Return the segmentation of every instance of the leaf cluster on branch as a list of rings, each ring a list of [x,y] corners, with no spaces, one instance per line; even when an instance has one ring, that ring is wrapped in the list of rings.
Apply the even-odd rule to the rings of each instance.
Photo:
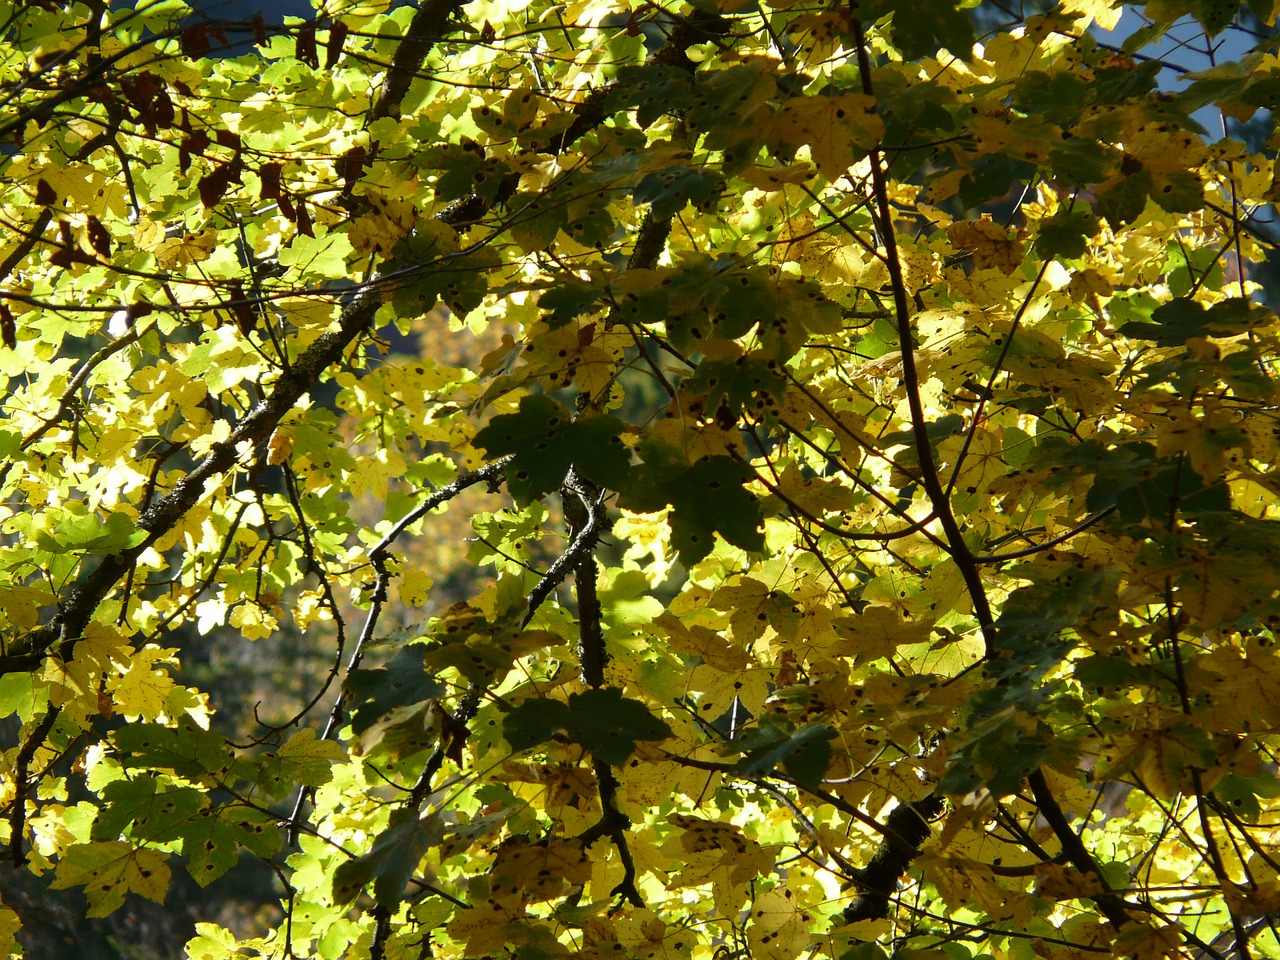
[[[1280,957],[1279,811],[1280,399],[1273,263],[1279,63],[1272,2],[1065,0],[1028,9],[991,0],[693,0],[316,2],[314,17],[220,19],[180,3],[18,0],[0,8],[0,785],[0,838],[13,870],[0,880],[0,953],[47,954],[29,889],[95,919],[180,900],[190,920],[184,956],[732,960]],[[221,887],[264,870],[280,906],[237,921]]]

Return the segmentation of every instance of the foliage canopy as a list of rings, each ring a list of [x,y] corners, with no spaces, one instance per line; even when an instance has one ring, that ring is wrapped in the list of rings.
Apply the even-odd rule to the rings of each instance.
[[[1271,0],[1153,0],[1141,9],[1106,0],[1064,0],[1039,13],[946,0],[440,1],[320,3],[313,19],[212,20],[173,0],[127,5],[0,2],[0,218],[0,532],[1,844],[53,900],[81,892],[90,918],[268,863],[282,907],[254,927],[199,923],[186,956],[792,959],[1280,956],[1277,739],[1280,723],[1277,322],[1265,289],[1277,142],[1266,125],[1280,89]],[[0,908],[0,945],[20,952],[28,915],[15,898]],[[1207,57],[1191,73],[1166,51],[1171,31]],[[293,691],[281,637],[303,650]],[[217,657],[240,663],[235,683],[215,680]],[[1115,44],[1099,39],[1126,11],[1132,25]]]

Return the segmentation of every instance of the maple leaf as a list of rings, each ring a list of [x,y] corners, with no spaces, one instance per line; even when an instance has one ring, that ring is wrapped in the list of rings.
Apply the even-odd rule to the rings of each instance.
[[[137,893],[156,902],[162,902],[168,890],[171,872],[162,854],[120,841],[104,841],[73,846],[60,859],[52,884],[53,889],[61,890],[73,887],[83,887],[90,905],[88,917],[107,916],[120,906],[128,893]]]
[[[1261,851],[1280,807],[1269,733],[1280,725],[1280,587],[1276,268],[1263,212],[1276,201],[1277,140],[1259,132],[1280,104],[1280,62],[1271,48],[1185,42],[1187,29],[1223,39],[1239,15],[1274,24],[1274,0],[1151,0],[1137,19],[1117,0],[1064,0],[998,16],[960,0],[859,0],[854,5],[728,0],[671,8],[597,0],[490,4],[478,15],[457,0],[349,3],[316,20],[186,21],[175,3],[112,4],[99,15],[39,0],[6,27],[0,195],[7,217],[0,307],[0,713],[9,718],[1,792],[17,890],[54,871],[38,925],[0,907],[0,951],[56,956],[103,912],[124,954],[174,956],[166,925],[139,921],[137,900],[163,896],[175,856],[198,882],[167,893],[166,908],[197,921],[189,956],[481,956],[783,960],[955,954],[1171,957],[1191,943],[1252,955],[1268,948],[1252,917],[1276,913],[1277,873]],[[253,860],[266,862],[289,897],[253,931],[206,922],[242,913]]]
[[[947,228],[947,236],[956,247],[972,252],[975,267],[979,269],[995,268],[1006,274],[1012,273],[1021,266],[1023,259],[1022,243],[1018,240],[1010,237],[1008,229],[995,223],[985,214],[978,221],[960,221]]]
[[[815,918],[801,907],[801,898],[785,885],[755,896],[750,907],[750,924],[747,929],[748,940],[752,944],[753,954],[772,960],[791,960],[807,947],[814,936],[809,932]]]
[[[257,776],[258,783],[273,796],[281,796],[300,786],[318,786],[332,779],[332,763],[345,757],[341,746],[331,741],[318,739],[315,731],[308,727],[293,733],[277,752],[264,754]]]
[[[170,694],[175,688],[175,683],[166,667],[175,663],[173,656],[177,650],[149,644],[139,650],[135,651],[122,671],[108,682],[107,687],[121,713],[127,716],[155,719],[165,712]]]
[[[773,133],[778,139],[792,147],[808,144],[811,158],[821,174],[832,182],[846,173],[855,161],[877,146],[884,135],[884,123],[876,113],[874,99],[862,93],[844,93],[835,96],[800,97],[787,100],[773,119]]]
[[[625,481],[630,459],[619,439],[624,424],[612,417],[573,418],[563,406],[544,396],[523,398],[518,414],[502,414],[477,434],[475,442],[486,449],[492,457],[513,455],[507,472],[512,491],[522,505],[560,487],[571,465],[589,479],[616,488]]]

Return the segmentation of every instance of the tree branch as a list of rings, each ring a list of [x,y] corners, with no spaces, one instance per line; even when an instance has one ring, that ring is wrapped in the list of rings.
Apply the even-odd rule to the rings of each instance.
[[[946,492],[941,485],[929,435],[921,394],[919,375],[916,366],[910,306],[893,227],[893,213],[879,149],[872,149],[869,153],[872,181],[894,301],[902,364],[903,385],[911,415],[911,428],[921,471],[921,479],[947,540],[949,553],[961,573],[982,629],[987,657],[995,656],[997,650],[994,621],[977,566],[952,511]],[[863,24],[858,15],[856,0],[849,1],[863,93],[874,98],[870,61]]]
[[[697,66],[687,56],[687,47],[725,35],[729,30],[730,22],[716,14],[695,11],[675,28],[661,47],[646,59],[646,65],[674,66],[692,73]],[[605,105],[609,97],[618,87],[616,80],[594,90],[573,108],[574,119],[566,130],[544,148],[553,155],[562,154],[580,138],[603,123],[609,117]],[[519,175],[512,175],[504,179],[491,200],[487,201],[475,194],[450,203],[438,216],[443,222],[458,229],[475,223],[491,209],[509,199],[518,187]],[[664,231],[657,223],[646,230],[642,223],[640,239],[644,241],[643,247],[638,243],[641,259],[647,258],[656,243],[658,248],[653,258],[660,252],[670,225],[668,220]]]
[[[464,490],[481,482],[494,482],[511,458],[507,456],[476,471],[467,471],[458,476],[454,481],[437,490],[420,505],[395,524],[370,551],[370,561],[375,571],[375,583],[370,609],[346,667],[348,675],[358,667],[373,636],[389,591],[391,575],[386,565],[390,547],[411,524],[460,494]],[[321,739],[330,739],[341,724],[345,716],[346,695],[344,690],[334,700]],[[310,791],[304,788],[298,793],[290,819],[289,840],[291,845],[296,843],[302,808]]]
[[[585,522],[575,534],[567,550],[551,564],[539,582],[531,591],[526,601],[527,607],[521,626],[527,627],[537,610],[555,588],[561,584],[578,566],[584,557],[589,557],[603,532],[603,513],[598,505],[592,505]],[[565,483],[578,482],[570,479],[574,477],[572,469],[566,479]]]
[[[16,868],[26,863],[26,856],[23,850],[23,839],[25,831],[26,807],[26,795],[29,766],[38,748],[43,744],[60,712],[60,708],[50,702],[45,714],[31,731],[14,758],[13,767],[13,780],[15,792],[9,806],[10,848],[10,860]]]
[[[1111,891],[1095,860],[1080,838],[1072,828],[1047,783],[1042,770],[1036,770],[1027,777],[1041,815],[1051,828],[1061,844],[1070,864],[1082,873],[1095,876],[1105,892],[1097,895],[1092,898],[1104,915],[1118,928],[1132,921],[1122,899]]]

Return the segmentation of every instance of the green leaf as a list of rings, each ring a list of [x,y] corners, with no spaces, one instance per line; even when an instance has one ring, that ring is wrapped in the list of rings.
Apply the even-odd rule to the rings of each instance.
[[[1006,797],[1017,793],[1023,788],[1026,775],[1050,760],[1054,746],[1039,729],[1029,730],[1017,721],[1012,708],[985,717],[977,727],[963,735],[963,745],[954,754],[946,772],[938,784],[938,790],[950,794],[971,792],[983,786],[995,797]]]
[[[1199,177],[1188,171],[1177,171],[1169,173],[1152,174],[1151,199],[1164,210],[1176,213],[1186,213],[1201,209],[1205,205],[1204,187]]]
[[[646,461],[634,470],[619,502],[620,506],[640,512],[657,512],[670,504],[672,511],[669,521],[672,533],[672,541],[686,565],[691,565],[710,554],[717,531],[729,543],[747,550],[761,550],[764,544],[758,501],[742,487],[754,476],[748,467],[726,456],[707,457],[688,467],[673,456],[674,451],[658,443],[647,443],[640,449]]]
[[[82,552],[88,554],[114,554],[142,543],[148,536],[146,531],[138,529],[133,520],[121,513],[111,513],[104,519],[94,512],[79,516],[69,516],[59,522],[53,531],[37,531],[35,539],[41,548],[55,554],[67,552]]]
[[[1083,77],[1075,73],[1063,71],[1052,73],[1032,70],[1025,73],[1014,81],[1015,101],[1019,109],[1032,116],[1041,117],[1065,127],[1073,125],[1084,109],[1092,100],[1095,95],[1092,85]]]
[[[394,909],[402,902],[405,890],[427,850],[441,842],[445,835],[445,825],[439,814],[433,811],[422,815],[412,807],[393,810],[388,825],[375,839],[369,851],[354,859],[345,861],[339,865],[333,876],[333,896],[335,903],[347,905],[372,882],[374,899],[383,908]]]
[[[955,3],[948,0],[860,0],[854,10],[855,15],[865,20],[876,20],[892,14],[892,40],[904,58],[909,60],[936,54],[940,48],[946,48],[950,53],[963,59],[968,57],[974,41],[973,28],[967,13]]]
[[[1262,813],[1259,798],[1273,799],[1280,796],[1280,781],[1273,775],[1266,773],[1249,776],[1242,776],[1227,772],[1213,788],[1213,795],[1217,800],[1226,805],[1242,818],[1250,822],[1256,822]]]
[[[580,744],[601,760],[612,765],[621,765],[634,751],[636,741],[657,741],[673,736],[673,732],[666,722],[652,714],[642,701],[624,697],[616,688],[603,688],[570,695],[568,702],[570,724],[567,729],[570,739]]]
[[[411,237],[402,244],[398,251],[403,256],[420,261],[425,259],[437,261],[397,281],[393,289],[392,303],[399,315],[412,317],[426,314],[442,301],[456,316],[465,317],[480,305],[489,289],[488,283],[489,271],[499,263],[495,253],[487,248],[472,252],[450,255],[439,250],[432,236],[419,239]]]
[[[539,297],[538,304],[550,329],[559,329],[576,317],[592,311],[604,292],[603,288],[595,282],[583,280],[571,276],[558,279],[555,284],[543,291]]]
[[[1152,175],[1143,169],[1114,179],[1106,188],[1098,190],[1097,197],[1099,210],[1113,227],[1133,222],[1142,214],[1152,190]]]
[[[181,787],[161,775],[144,773],[131,778],[112,781],[102,792],[103,804],[94,822],[91,836],[96,840],[113,840],[125,835],[126,830],[132,825],[132,836],[137,839],[165,841],[181,838],[188,824],[209,806],[209,800],[202,790],[192,787]]]
[[[202,780],[209,777],[220,779],[230,773],[233,764],[231,752],[223,738],[217,734],[204,730],[189,720],[176,727],[165,727],[151,724],[137,723],[125,726],[114,732],[111,739],[121,760],[126,766],[170,770],[182,777],[193,780]]]
[[[321,786],[332,779],[332,764],[345,756],[344,752],[338,744],[328,740],[320,740],[313,729],[305,728],[297,731],[274,753],[269,752],[258,758],[256,781],[272,797],[281,798],[303,787]]]
[[[395,708],[419,704],[442,696],[446,689],[425,666],[424,659],[426,651],[421,645],[409,645],[400,648],[385,667],[356,669],[349,674],[345,685],[355,706],[352,715],[352,731],[357,734],[364,732],[382,716]]]
[[[1153,324],[1127,324],[1120,329],[1125,335],[1154,340],[1161,345],[1174,345],[1184,343],[1194,337],[1207,336],[1228,337],[1240,335],[1269,318],[1269,312],[1257,304],[1240,298],[1229,298],[1218,302],[1207,308],[1199,302],[1185,298],[1177,298],[1155,309],[1151,316]]]
[[[958,192],[959,201],[967,207],[978,206],[1003,195],[1009,183],[1031,179],[1036,169],[1024,159],[988,154],[976,159],[971,165],[969,171],[961,180]]]
[[[1216,36],[1232,23],[1239,12],[1241,4],[1240,0],[1199,0],[1197,16],[1210,37]]]
[[[543,698],[526,700],[506,713],[503,725],[504,737],[514,750],[524,750],[548,741],[562,733],[570,741],[581,745],[599,759],[612,765],[621,765],[634,751],[636,742],[662,740],[674,735],[664,720],[652,715],[642,701],[626,698],[616,688],[601,688],[570,695],[567,702]]]
[[[626,66],[619,69],[614,83],[607,91],[604,102],[604,111],[614,113],[630,108],[636,108],[637,120],[641,127],[649,126],[665,113],[678,110],[693,100],[693,87],[688,72],[673,66],[651,63],[642,67]]]
[[[660,172],[650,173],[640,180],[633,193],[636,203],[649,202],[654,217],[669,218],[691,203],[699,211],[706,212],[713,209],[725,188],[725,180],[715,171],[685,166],[676,166]]]
[[[503,722],[503,736],[515,751],[525,750],[550,740],[561,730],[567,730],[571,723],[571,711],[565,702],[546,698],[533,698],[517,705],[506,713]]]
[[[775,360],[746,355],[734,359],[716,360],[706,359],[700,363],[694,373],[684,384],[691,391],[707,395],[707,411],[715,413],[722,405],[736,423],[745,409],[759,416],[775,412],[785,390],[786,382],[780,371],[780,364]]]
[[[1106,695],[1127,686],[1154,683],[1159,677],[1150,665],[1132,663],[1127,655],[1114,655],[1099,654],[1076,661],[1074,672],[1074,678],[1088,694]]]
[[[737,771],[751,775],[767,775],[780,765],[800,786],[817,787],[827,772],[832,756],[832,742],[837,732],[825,724],[807,724],[793,730],[763,722],[760,727],[732,745],[745,754],[734,766]]]
[[[1096,236],[1099,228],[1098,219],[1088,207],[1079,209],[1064,210],[1040,222],[1036,234],[1035,247],[1040,256],[1073,259],[1083,256],[1087,249],[1089,240]]]
[[[620,439],[624,424],[611,416],[582,416],[575,420],[563,405],[543,394],[523,398],[518,413],[498,416],[476,435],[475,442],[495,458],[508,455],[515,455],[506,469],[509,490],[519,505],[525,505],[559,488],[572,466],[586,478],[604,487],[617,489],[625,482],[630,466],[630,455]]]
[[[52,889],[59,890],[81,886],[90,905],[88,917],[106,916],[122,905],[127,893],[137,893],[156,902],[163,902],[169,886],[171,873],[161,854],[151,850],[139,849],[119,840],[70,846],[60,858],[52,884]]]
[[[1106,180],[1114,174],[1120,162],[1116,152],[1106,145],[1087,137],[1073,137],[1063,142],[1050,144],[1048,148],[1049,166],[1055,176],[1069,184],[1086,185],[1096,184]]]
[[[188,871],[194,880],[204,888],[234,867],[245,849],[265,861],[283,847],[282,831],[269,812],[255,810],[235,805],[225,805],[204,813],[182,830],[183,852],[188,859]]]

